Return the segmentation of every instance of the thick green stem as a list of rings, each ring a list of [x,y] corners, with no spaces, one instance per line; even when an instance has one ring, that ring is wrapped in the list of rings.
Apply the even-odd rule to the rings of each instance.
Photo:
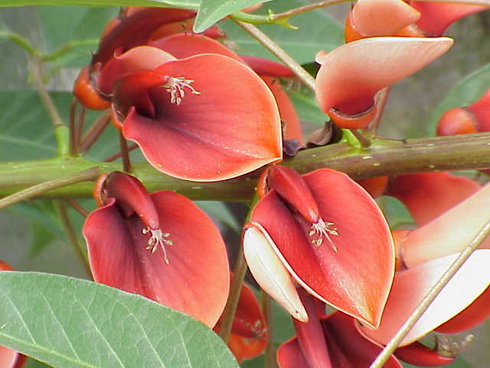
[[[397,348],[403,339],[410,331],[446,285],[471,255],[483,242],[490,234],[490,220],[476,235],[470,243],[461,253],[432,288],[416,308],[411,315],[400,329],[385,347],[375,360],[371,365],[370,368],[379,368],[383,367],[393,353]]]
[[[330,168],[347,173],[354,179],[361,179],[378,176],[404,174],[421,172],[480,169],[490,168],[490,133],[419,139],[402,141],[375,139],[369,148],[354,148],[346,143],[342,143],[300,151],[294,158],[285,160],[283,164],[294,168],[303,174],[321,168]],[[157,190],[172,190],[196,200],[249,201],[253,194],[259,172],[233,179],[215,183],[199,183],[179,180],[162,174],[146,163],[134,163],[133,174],[141,180],[150,192]],[[58,159],[0,163],[0,197],[8,195],[25,188],[69,174],[73,174],[98,165],[102,173],[122,169],[119,163],[94,162],[79,158],[67,158]],[[35,195],[51,198],[91,197],[93,183],[81,183],[53,190],[47,193],[44,191]]]

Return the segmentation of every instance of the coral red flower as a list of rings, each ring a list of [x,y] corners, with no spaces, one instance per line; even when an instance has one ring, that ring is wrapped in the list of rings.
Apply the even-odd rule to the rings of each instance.
[[[252,212],[249,225],[244,234],[244,249],[248,264],[254,276],[266,291],[276,288],[278,292],[273,294],[297,319],[307,321],[306,313],[294,295],[294,285],[286,283],[288,276],[280,268],[280,263],[300,285],[317,298],[370,325],[378,325],[392,280],[394,269],[393,245],[387,223],[372,197],[345,174],[327,169],[323,169],[301,176],[291,169],[275,166],[270,169],[267,180],[271,190],[257,204]],[[263,277],[269,277],[273,285],[269,287]],[[280,260],[267,265],[274,255]],[[289,295],[285,299],[280,296]]]
[[[314,368],[318,367],[327,368],[368,368],[381,351],[381,347],[369,341],[359,334],[355,326],[355,319],[340,312],[335,312],[327,316],[321,315],[310,296],[302,294],[302,298],[311,318],[308,323],[295,322],[297,336],[287,341],[280,346],[277,353],[277,360],[280,368]],[[402,366],[393,355],[384,367],[391,368],[401,368]]]
[[[258,301],[254,293],[246,284],[242,284],[242,287],[238,302],[237,309],[234,318],[230,335],[228,341],[228,346],[235,356],[239,364],[245,359],[251,359],[262,354],[266,346],[268,334],[266,322]],[[214,329],[215,331],[219,331],[221,321],[218,322]]]
[[[339,47],[328,54],[317,54],[317,61],[322,65],[316,77],[316,98],[322,110],[329,115],[336,124],[343,128],[355,129],[368,127],[370,123],[376,114],[376,96],[378,92],[411,75],[443,54],[450,48],[453,42],[448,38],[419,38],[377,37],[354,41]]]
[[[449,110],[443,114],[438,123],[437,130],[437,135],[443,136],[459,134],[465,134],[490,131],[490,89],[488,89],[484,95],[477,101],[469,106],[461,107],[457,107]]]
[[[488,287],[490,280],[488,270],[490,266],[490,250],[482,249],[476,251],[452,279],[438,296],[403,340],[400,346],[409,344],[417,340],[452,318],[456,316],[480,296]],[[415,308],[456,258],[457,254],[432,260],[396,274],[392,289],[378,329],[372,329],[366,326],[360,327],[360,331],[369,338],[381,344],[387,344],[409,317]],[[488,308],[476,317],[480,322],[488,317]]]
[[[121,123],[124,136],[138,144],[146,158],[156,169],[175,177],[196,181],[212,181],[228,179],[247,173],[269,163],[280,161],[282,156],[280,117],[274,97],[266,85],[255,73],[242,63],[228,57],[212,54],[202,54],[183,59],[167,61],[155,69],[131,73],[120,78],[114,91],[113,104]]]
[[[91,270],[95,281],[133,293],[139,294],[190,315],[211,327],[216,323],[222,312],[227,299],[229,284],[229,274],[226,250],[219,232],[211,220],[198,207],[185,197],[172,192],[162,191],[149,194],[138,180],[126,174],[116,172],[107,174],[99,179],[95,192],[100,208],[92,212],[87,218],[83,228],[83,234],[87,242]]]

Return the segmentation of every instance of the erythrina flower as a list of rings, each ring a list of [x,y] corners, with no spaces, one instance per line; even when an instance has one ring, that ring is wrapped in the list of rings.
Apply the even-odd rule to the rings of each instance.
[[[347,42],[367,37],[390,36],[415,37],[437,37],[442,35],[452,23],[463,17],[487,9],[484,7],[465,4],[450,4],[441,2],[437,3],[418,1],[405,2],[401,0],[358,0],[346,19],[345,36]]]
[[[315,297],[368,324],[376,326],[379,322],[392,280],[394,269],[394,250],[387,223],[372,197],[345,174],[333,170],[323,169],[301,176],[292,169],[274,165],[268,172],[267,181],[271,189],[254,207],[243,237],[245,255],[252,273],[263,289],[270,293],[297,319],[306,322],[308,317],[297,295],[292,278]]]
[[[439,120],[437,128],[437,135],[443,136],[459,134],[465,134],[490,131],[490,90],[489,88],[479,100],[468,106],[452,108],[444,113]]]
[[[413,231],[408,231],[402,239],[399,252],[406,269],[396,274],[393,286],[378,330],[372,330],[368,327],[361,327],[362,333],[379,343],[386,344],[406,320],[418,304],[483,225],[490,220],[490,185],[487,185],[460,203],[425,225]],[[489,278],[488,268],[490,264],[490,239],[486,239],[470,258],[449,282],[405,338],[401,345],[409,344],[440,326],[442,331],[459,332],[473,326],[486,319],[490,313]]]
[[[246,284],[242,284],[236,312],[234,318],[230,335],[228,341],[228,346],[240,364],[244,359],[251,359],[262,354],[266,346],[268,334],[266,322],[258,301],[256,297],[250,288]],[[220,330],[220,320],[214,328],[215,332]]]
[[[14,350],[10,349],[6,347],[0,346],[0,368],[23,368],[28,360],[26,356]],[[11,271],[14,269],[10,265],[0,260],[0,271]]]
[[[411,75],[443,54],[451,47],[453,41],[448,38],[411,38],[389,37],[376,37],[355,41],[341,46],[327,54],[321,53],[317,54],[317,61],[321,66],[316,78],[316,98],[322,110],[329,115],[338,126],[351,129],[366,128],[376,115],[376,96],[378,92]]]
[[[178,60],[164,60],[162,64],[154,69],[127,73],[118,80],[113,92],[114,118],[120,122],[124,136],[138,144],[146,158],[155,168],[174,177],[196,181],[212,181],[228,179],[247,173],[269,163],[280,161],[282,157],[281,130],[279,113],[274,97],[267,86],[255,73],[242,63],[226,56],[214,54],[202,54]],[[246,102],[242,96],[247,96]]]
[[[403,35],[403,32],[407,32],[406,28],[417,21],[420,17],[420,13],[415,9],[402,0],[358,0],[354,5],[346,18],[345,33],[346,42],[351,42],[361,38],[385,36]],[[417,36],[423,36],[421,33]]]
[[[140,182],[134,177],[118,172],[114,172],[102,176],[96,185],[95,194],[100,208],[92,212],[87,218],[83,228],[83,234],[87,242],[91,270],[95,281],[133,293],[139,294],[196,318],[210,327],[214,326],[222,312],[227,299],[229,284],[229,274],[226,250],[219,232],[211,220],[198,207],[185,197],[169,191],[162,191],[149,194]]]
[[[402,341],[400,346],[407,345],[417,340],[460,313],[481,295],[488,288],[490,281],[488,270],[490,266],[490,250],[482,249],[476,251],[449,282]],[[396,274],[391,292],[378,329],[372,329],[367,326],[361,326],[360,331],[369,338],[381,344],[387,344],[405,322],[420,302],[455,259],[458,254],[453,254],[448,256],[432,260],[400,272]],[[480,321],[487,318],[489,313],[488,308],[475,317]]]
[[[277,360],[280,368],[315,368],[319,367],[326,368],[367,368],[381,351],[381,347],[369,341],[359,334],[355,326],[355,319],[341,312],[335,312],[327,316],[319,310],[319,306],[314,303],[310,296],[300,291],[301,297],[311,318],[307,323],[295,322],[295,328],[298,335],[287,341],[280,346],[277,353]],[[391,356],[384,367],[391,368],[401,368],[402,366],[395,357]]]

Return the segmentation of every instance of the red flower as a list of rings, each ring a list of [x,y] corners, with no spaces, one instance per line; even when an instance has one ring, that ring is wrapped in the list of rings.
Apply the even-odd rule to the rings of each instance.
[[[87,218],[82,232],[87,242],[90,264],[95,281],[133,293],[139,294],[190,315],[211,327],[216,323],[226,303],[229,285],[229,274],[226,250],[219,232],[213,223],[199,208],[186,198],[173,192],[162,191],[149,194],[138,180],[126,174],[115,172],[106,175],[99,179],[96,192],[100,208],[91,213]]]
[[[258,301],[253,292],[246,284],[242,284],[236,312],[234,318],[230,335],[228,341],[228,346],[240,364],[244,359],[251,359],[262,354],[266,346],[268,334],[266,323]],[[218,322],[214,329],[215,331],[219,331],[221,321]]]
[[[460,134],[465,134],[490,131],[490,88],[479,100],[468,106],[452,108],[443,114],[438,123],[437,130],[437,134],[441,136]]]
[[[341,46],[327,54],[319,53],[316,60],[322,65],[316,77],[316,98],[322,110],[329,115],[336,124],[343,128],[355,129],[368,127],[370,123],[376,114],[376,96],[378,92],[411,75],[443,54],[450,48],[453,42],[448,38],[411,38],[389,37],[376,37],[355,41]]]
[[[394,269],[394,254],[392,241],[387,223],[373,199],[357,184],[346,175],[332,170],[323,169],[301,176],[291,169],[274,165],[270,170],[267,180],[271,190],[257,204],[251,213],[250,224],[244,234],[244,249],[248,264],[256,280],[299,320],[307,321],[308,317],[297,297],[294,286],[287,278],[291,277],[315,297],[370,325],[378,325],[392,280]]]

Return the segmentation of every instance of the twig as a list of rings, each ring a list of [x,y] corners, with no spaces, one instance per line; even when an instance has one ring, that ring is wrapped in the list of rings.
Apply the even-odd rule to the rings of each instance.
[[[103,160],[105,162],[111,162],[121,157],[122,155],[121,151],[116,153],[108,157]],[[138,146],[136,143],[132,143],[127,146],[128,153],[135,149],[139,147]]]
[[[120,149],[123,167],[123,171],[127,173],[132,173],[133,169],[129,155],[129,152],[127,142],[125,138],[122,133],[123,132],[119,132],[119,137]]]
[[[399,345],[403,339],[410,331],[430,305],[455,274],[478,247],[490,234],[490,220],[476,235],[473,239],[446,271],[419,304],[404,324],[382,351],[371,365],[370,368],[382,368]]]
[[[77,238],[76,234],[65,207],[60,200],[54,200],[53,203],[56,210],[57,211],[62,224],[67,234],[68,238],[74,249],[76,254],[85,270],[88,276],[92,275],[89,264],[88,260],[80,243]]]
[[[37,90],[40,97],[54,127],[56,127],[64,125],[56,107],[50,95],[47,90],[42,78],[41,62],[40,58],[36,56],[31,56],[31,68],[32,81]]]
[[[225,343],[227,343],[230,335],[234,317],[237,309],[240,293],[247,269],[247,267],[242,246],[240,246],[237,256],[230,288],[230,293],[225,307],[223,313],[223,319],[219,331],[219,335]]]
[[[99,167],[94,167],[89,169],[76,173],[54,179],[38,184],[17,192],[0,200],[0,209],[4,208],[21,201],[26,200],[51,190],[86,181],[94,180],[102,173]]]
[[[65,203],[69,205],[76,211],[81,215],[84,217],[87,217],[89,213],[82,205],[75,200],[73,199],[64,199]]]
[[[259,42],[263,46],[274,55],[289,67],[302,82],[309,88],[313,91],[315,91],[315,79],[295,60],[272,40],[255,26],[251,24],[236,20],[234,20],[237,24]]]
[[[100,136],[108,125],[111,119],[109,112],[106,112],[100,116],[89,128],[81,140],[81,152],[87,152]]]

